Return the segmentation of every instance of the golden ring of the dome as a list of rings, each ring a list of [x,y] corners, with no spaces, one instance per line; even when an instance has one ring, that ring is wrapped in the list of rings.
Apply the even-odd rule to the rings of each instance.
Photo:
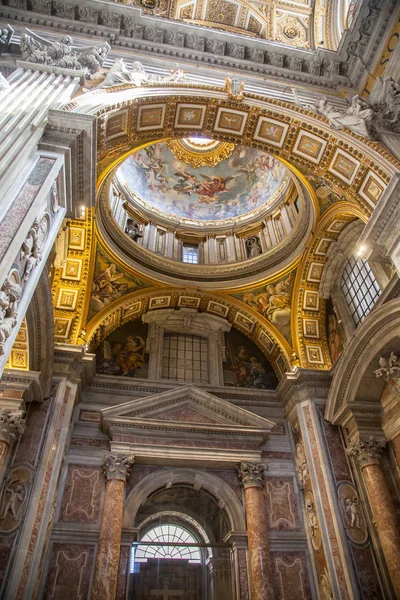
[[[196,168],[208,166],[214,167],[222,161],[228,159],[232,154],[236,144],[231,143],[209,140],[209,144],[201,142],[202,138],[199,138],[199,143],[196,143],[196,138],[191,138],[187,139],[174,139],[166,141],[166,144],[178,160],[190,165]]]

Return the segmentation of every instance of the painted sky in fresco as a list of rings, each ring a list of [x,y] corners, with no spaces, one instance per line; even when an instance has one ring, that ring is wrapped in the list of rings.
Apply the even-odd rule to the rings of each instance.
[[[230,158],[222,161],[214,167],[205,167],[195,168],[177,159],[164,143],[158,143],[138,151],[126,159],[119,169],[117,175],[121,181],[125,181],[129,189],[145,202],[149,208],[158,210],[177,218],[214,221],[238,217],[253,211],[272,200],[289,171],[274,157],[252,148],[236,148]]]

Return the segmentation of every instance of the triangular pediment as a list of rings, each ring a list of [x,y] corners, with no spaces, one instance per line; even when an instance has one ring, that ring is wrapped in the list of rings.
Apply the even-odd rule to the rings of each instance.
[[[103,425],[123,420],[127,425],[127,421],[157,421],[173,423],[229,427],[244,429],[248,428],[261,430],[268,435],[275,423],[219,398],[194,386],[189,385],[150,396],[135,399],[123,404],[101,410]]]

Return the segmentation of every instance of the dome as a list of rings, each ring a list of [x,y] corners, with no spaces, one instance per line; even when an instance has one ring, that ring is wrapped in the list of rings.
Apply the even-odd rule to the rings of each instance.
[[[138,150],[129,156],[118,169],[116,177],[128,200],[148,214],[169,221],[205,227],[212,225],[235,224],[248,222],[261,214],[273,209],[288,187],[291,180],[289,170],[276,158],[254,148],[239,146],[204,138],[191,138],[157,143]]]

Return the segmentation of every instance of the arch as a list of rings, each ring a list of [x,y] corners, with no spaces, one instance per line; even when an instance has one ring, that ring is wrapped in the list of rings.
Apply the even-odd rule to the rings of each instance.
[[[151,288],[129,293],[114,301],[99,311],[87,324],[85,339],[90,345],[92,350],[96,349],[100,342],[118,327],[139,317],[151,309],[151,298],[166,298],[165,306],[169,308],[178,307],[180,296],[199,298],[199,307],[206,312],[224,318],[256,344],[271,363],[278,377],[281,378],[286,371],[291,369],[291,346],[273,324],[255,310],[243,302],[225,294],[212,294],[199,291],[194,292],[179,288]]]
[[[143,478],[130,492],[125,502],[123,521],[123,528],[131,528],[139,509],[151,494],[170,483],[176,484],[181,483],[192,485],[201,486],[213,496],[226,512],[229,520],[232,531],[239,532],[246,532],[245,514],[244,509],[235,493],[229,485],[217,476],[209,473],[201,472],[195,469],[187,468],[165,468],[154,472]]]
[[[294,349],[301,362],[301,367],[323,369],[330,368],[331,363],[326,336],[325,325],[325,299],[320,297],[321,284],[329,248],[338,238],[343,229],[351,222],[358,218],[364,222],[368,219],[360,208],[349,202],[337,202],[324,213],[317,226],[313,236],[299,266],[294,286],[293,297],[298,300],[292,309],[292,336]]]
[[[26,313],[29,344],[29,369],[40,372],[40,377],[43,397],[48,397],[50,393],[53,370],[54,346],[54,323],[52,297],[50,280],[46,268],[42,273]]]
[[[371,313],[359,327],[342,354],[333,378],[326,406],[325,418],[336,425],[340,420],[340,416],[355,399],[360,384],[371,362],[385,345],[398,336],[400,329],[400,299],[396,298],[375,309]]]

